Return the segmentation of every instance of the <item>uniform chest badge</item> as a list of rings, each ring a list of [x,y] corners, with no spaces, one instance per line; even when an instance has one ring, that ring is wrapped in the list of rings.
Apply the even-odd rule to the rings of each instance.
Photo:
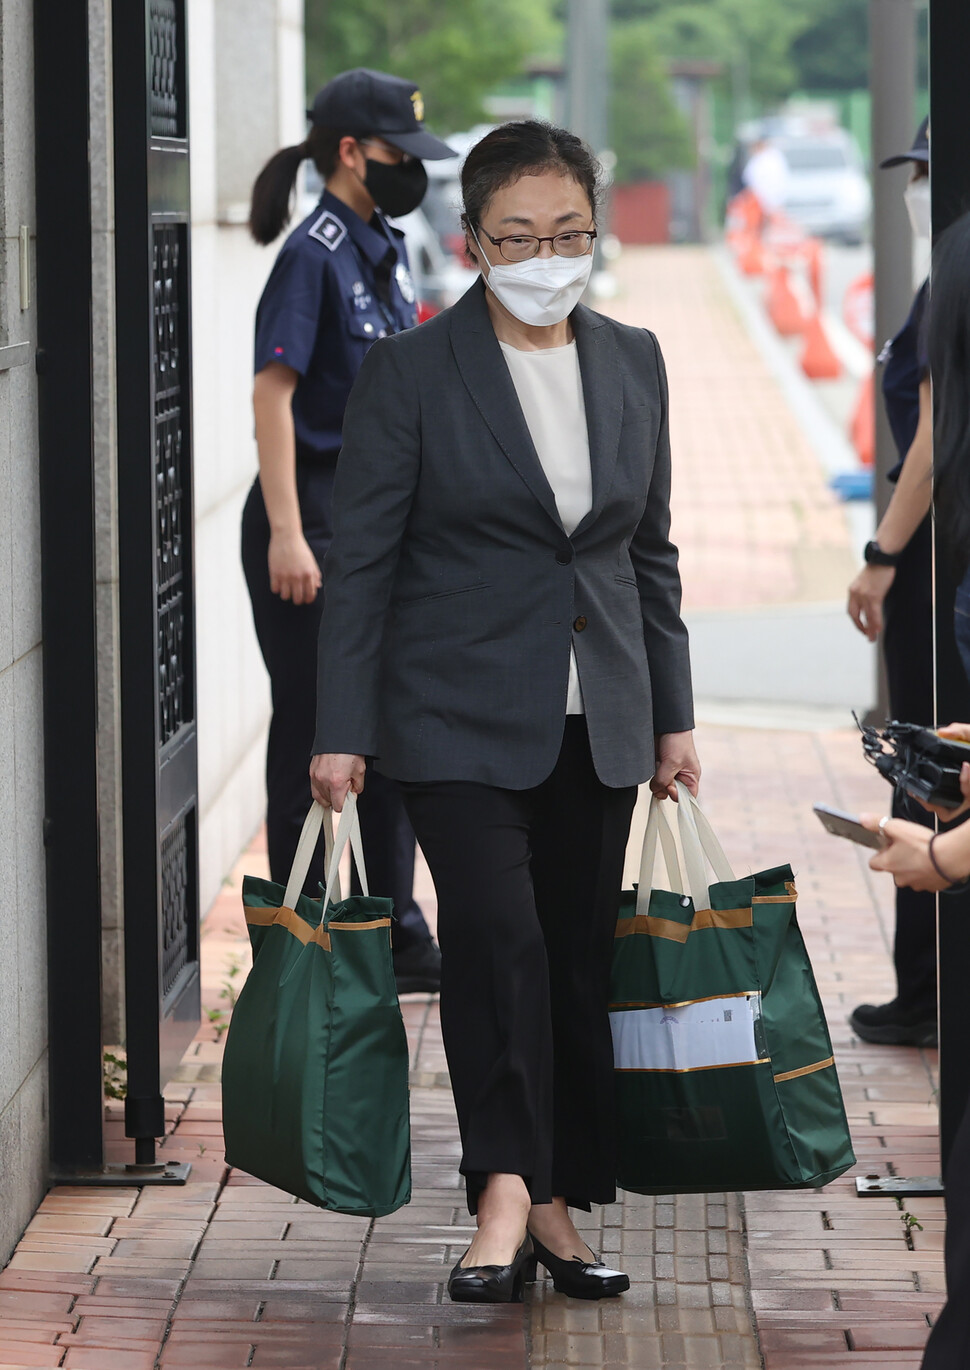
[[[395,279],[401,294],[406,303],[413,304],[416,298],[416,292],[412,276],[407,266],[402,262],[398,262],[395,268]]]
[[[347,228],[336,215],[327,209],[308,230],[308,235],[320,242],[332,252],[340,245],[347,235]]]

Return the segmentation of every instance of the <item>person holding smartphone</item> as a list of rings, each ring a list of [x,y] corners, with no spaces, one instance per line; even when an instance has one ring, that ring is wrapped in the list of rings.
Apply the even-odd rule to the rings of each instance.
[[[970,1363],[970,1109],[968,1105],[955,1137],[944,1173],[947,1224],[945,1242],[947,1302],[935,1324],[926,1345],[921,1370],[965,1370]],[[882,833],[886,844],[869,861],[871,869],[891,873],[897,887],[925,892],[945,891],[970,878],[970,822],[939,833],[918,823],[863,814],[860,819],[867,829]],[[960,782],[965,803],[957,810],[932,808],[940,818],[949,821],[970,812],[970,764],[962,764]],[[970,724],[958,723],[940,730],[942,736],[970,744]]]

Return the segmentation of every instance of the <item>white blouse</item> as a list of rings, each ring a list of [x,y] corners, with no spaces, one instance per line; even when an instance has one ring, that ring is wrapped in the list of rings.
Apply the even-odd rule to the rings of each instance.
[[[527,425],[541,465],[554,495],[558,512],[566,533],[571,534],[592,507],[592,483],[585,407],[577,347],[575,341],[561,347],[525,352],[500,342]],[[584,708],[575,651],[571,649],[570,670],[566,714],[583,714]]]

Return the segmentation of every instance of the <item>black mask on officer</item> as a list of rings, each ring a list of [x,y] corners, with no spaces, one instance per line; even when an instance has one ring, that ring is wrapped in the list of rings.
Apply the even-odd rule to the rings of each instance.
[[[423,163],[416,159],[395,164],[390,164],[365,158],[365,173],[363,184],[381,211],[392,218],[401,217],[413,211],[421,204],[428,186],[428,178]]]

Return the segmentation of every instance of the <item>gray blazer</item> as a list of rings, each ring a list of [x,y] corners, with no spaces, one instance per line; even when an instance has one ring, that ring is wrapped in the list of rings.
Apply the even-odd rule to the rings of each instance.
[[[571,644],[577,659],[594,762],[599,779],[611,787],[636,785],[654,773],[654,735],[693,727],[687,633],[679,614],[681,592],[676,549],[668,539],[670,466],[666,377],[659,348],[652,333],[614,322],[580,305],[571,316],[578,348],[588,426],[594,504],[570,537],[565,534],[489,318],[481,280],[457,304],[419,327],[376,342],[364,362],[347,406],[334,490],[334,539],[325,564],[325,605],[320,634],[317,731],[313,751],[371,756],[381,772],[404,781],[465,780],[514,789],[534,787],[551,773],[562,745]]]

